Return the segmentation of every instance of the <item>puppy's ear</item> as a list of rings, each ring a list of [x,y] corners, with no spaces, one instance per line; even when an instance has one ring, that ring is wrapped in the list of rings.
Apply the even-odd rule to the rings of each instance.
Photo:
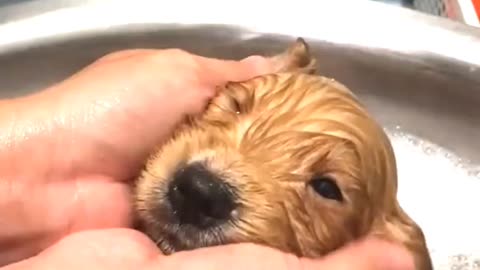
[[[433,270],[433,267],[430,255],[422,229],[397,205],[396,209],[388,215],[378,219],[374,224],[370,235],[372,236],[399,244],[407,248],[412,254],[414,258],[415,266],[415,270]]]
[[[275,72],[298,72],[303,73],[312,74],[316,72],[315,67],[316,63],[316,59],[312,57],[309,47],[305,40],[301,38],[297,38],[297,40],[287,48],[287,50],[281,53],[270,58],[274,64],[275,68]]]

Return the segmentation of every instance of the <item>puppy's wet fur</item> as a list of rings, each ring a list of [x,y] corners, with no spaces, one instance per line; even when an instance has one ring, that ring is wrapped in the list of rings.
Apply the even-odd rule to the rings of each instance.
[[[228,83],[210,103],[205,113],[184,122],[167,142],[161,145],[149,159],[137,183],[135,191],[135,207],[141,230],[154,240],[165,254],[209,246],[243,242],[262,244],[301,256],[320,257],[356,239],[369,236],[374,236],[402,244],[414,253],[417,270],[431,270],[432,266],[422,229],[402,210],[397,200],[397,180],[396,163],[390,142],[383,130],[349,89],[337,81],[315,74],[316,63],[303,39],[299,38],[288,50],[271,58],[275,66],[275,73],[254,78],[247,81]]]

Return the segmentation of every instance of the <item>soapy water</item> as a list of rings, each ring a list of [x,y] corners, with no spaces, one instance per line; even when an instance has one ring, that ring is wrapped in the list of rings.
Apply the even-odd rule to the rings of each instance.
[[[473,165],[441,147],[425,140],[401,131],[399,127],[385,130],[392,142],[397,161],[398,171],[398,198],[405,211],[414,219],[424,232],[434,265],[435,270],[480,270],[480,213],[480,166]]]

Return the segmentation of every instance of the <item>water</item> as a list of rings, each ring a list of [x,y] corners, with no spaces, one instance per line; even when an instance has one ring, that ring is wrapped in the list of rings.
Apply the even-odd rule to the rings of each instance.
[[[430,249],[435,270],[480,270],[480,214],[478,214],[480,203],[480,181],[480,166],[472,164],[439,146],[401,131],[400,127],[390,130],[386,130],[392,142],[398,163],[399,185],[398,195],[401,204],[409,214],[423,229]]]

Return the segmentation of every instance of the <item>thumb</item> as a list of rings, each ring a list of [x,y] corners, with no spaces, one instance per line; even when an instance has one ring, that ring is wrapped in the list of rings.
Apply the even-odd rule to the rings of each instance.
[[[34,269],[38,270],[55,269],[69,269],[74,270],[79,269],[104,270],[119,269],[117,270],[137,269],[159,255],[159,251],[151,241],[144,235],[139,232],[128,229],[107,229],[103,230],[94,230],[75,233],[65,237],[54,245],[35,256],[25,260],[0,268],[0,270],[26,270]]]

